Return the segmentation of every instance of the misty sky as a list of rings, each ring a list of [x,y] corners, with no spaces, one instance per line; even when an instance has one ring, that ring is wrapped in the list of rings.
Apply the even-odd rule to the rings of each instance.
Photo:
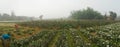
[[[6,13],[10,14],[12,10],[13,11],[14,11],[16,15],[21,16],[33,16],[37,17],[41,15],[44,15],[43,19],[44,18],[60,18],[67,17],[69,16],[71,11],[76,10],[82,9],[88,7],[88,6],[94,9],[100,11],[98,12],[102,12],[102,14],[109,12],[107,11],[112,11],[117,12],[120,16],[120,5],[119,7],[120,3],[120,0],[0,0],[0,13]]]

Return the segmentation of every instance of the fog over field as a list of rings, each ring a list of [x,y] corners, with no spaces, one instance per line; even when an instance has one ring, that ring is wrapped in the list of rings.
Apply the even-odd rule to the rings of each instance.
[[[39,17],[40,15],[44,15],[43,17],[44,19],[53,18],[60,18],[67,17],[69,16],[71,11],[76,10],[82,9],[88,7],[90,7],[101,12],[102,14],[107,13],[110,11],[114,11],[115,12],[119,15],[120,15],[120,8],[119,4],[120,0],[0,0],[0,13],[6,13],[10,14],[12,10],[13,11],[14,11],[17,16],[27,16],[34,17],[32,16]]]
[[[120,8],[119,3],[120,5],[120,0],[0,0],[0,47],[120,47]]]

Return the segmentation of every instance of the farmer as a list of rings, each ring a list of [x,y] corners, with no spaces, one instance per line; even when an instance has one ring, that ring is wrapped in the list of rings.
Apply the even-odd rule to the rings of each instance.
[[[18,28],[19,27],[16,23],[15,26],[16,31],[19,31]]]
[[[8,34],[4,34],[0,37],[2,41],[2,46],[5,47],[10,47],[10,35]]]

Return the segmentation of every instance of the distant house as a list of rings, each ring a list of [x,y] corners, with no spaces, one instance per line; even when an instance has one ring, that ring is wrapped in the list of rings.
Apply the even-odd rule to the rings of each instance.
[[[106,20],[112,20],[112,17],[110,16],[108,16]]]
[[[105,14],[104,17],[105,20],[113,20],[113,18],[109,15]]]

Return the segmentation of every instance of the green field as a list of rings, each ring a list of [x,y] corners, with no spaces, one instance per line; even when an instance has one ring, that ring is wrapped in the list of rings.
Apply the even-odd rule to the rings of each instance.
[[[120,47],[120,23],[115,21],[110,21],[112,22],[108,21],[31,21],[33,22],[28,22],[16,23],[17,24],[21,25],[20,26],[19,29],[20,30],[16,32],[14,28],[14,25],[15,23],[10,23],[8,24],[9,26],[2,26],[0,27],[1,31],[0,33],[2,34],[6,33],[10,33],[12,37],[11,40],[10,47]],[[0,25],[3,25],[2,22]],[[7,23],[5,24],[6,25],[7,25]]]

